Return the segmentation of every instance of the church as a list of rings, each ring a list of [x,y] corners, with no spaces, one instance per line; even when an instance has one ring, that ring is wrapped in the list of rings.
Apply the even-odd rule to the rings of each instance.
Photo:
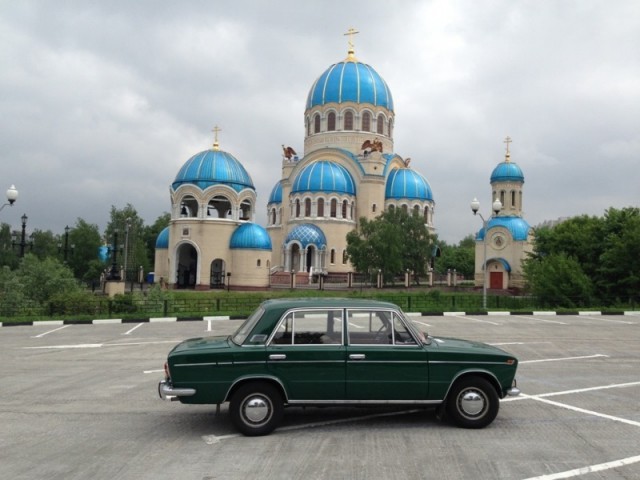
[[[221,149],[217,136],[212,148],[195,154],[184,163],[170,187],[171,207],[171,224],[156,238],[155,277],[173,288],[209,289],[214,288],[243,289],[267,289],[278,275],[297,276],[298,282],[305,283],[314,275],[345,275],[353,270],[346,255],[346,234],[357,228],[360,217],[373,219],[386,209],[397,208],[419,213],[430,230],[434,231],[434,199],[431,187],[425,176],[409,167],[410,160],[394,152],[394,104],[390,88],[374,68],[356,58],[353,44],[350,40],[347,58],[325,69],[312,84],[308,93],[304,115],[304,151],[299,154],[284,144],[281,162],[282,177],[273,187],[267,202],[267,226],[255,224],[257,194],[250,174],[232,154]]]
[[[196,153],[183,164],[170,186],[171,210],[170,225],[157,237],[155,259],[155,279],[171,288],[260,290],[290,281],[305,285],[315,278],[346,277],[353,269],[347,255],[347,234],[357,228],[360,218],[373,219],[388,209],[399,208],[422,217],[427,228],[434,234],[435,198],[427,178],[410,166],[410,158],[402,158],[394,149],[394,104],[391,89],[374,68],[356,58],[351,38],[355,32],[352,28],[348,33],[350,40],[346,58],[326,68],[311,85],[306,100],[304,115],[304,151],[299,153],[289,146],[282,145],[281,177],[273,187],[267,201],[267,221],[265,226],[255,223],[257,194],[250,174],[239,160],[221,148],[216,130],[212,148]],[[522,197],[519,179],[497,176],[498,182],[507,181],[493,195],[508,195],[511,202],[508,211],[515,218],[492,221],[489,230],[498,228],[492,238],[500,232],[503,237],[521,240],[517,225]],[[503,271],[511,268],[509,262],[492,259],[491,268],[494,264]],[[476,270],[482,278],[483,265],[476,262]],[[502,282],[504,289],[509,286],[509,276]]]

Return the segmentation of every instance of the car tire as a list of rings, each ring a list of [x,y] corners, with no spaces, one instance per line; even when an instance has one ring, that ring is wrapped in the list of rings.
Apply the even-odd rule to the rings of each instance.
[[[499,408],[499,398],[496,390],[490,382],[483,378],[475,376],[463,378],[457,381],[453,386],[450,391],[446,401],[446,411],[453,423],[460,427],[474,429],[483,428],[490,424],[497,416]]]
[[[284,408],[282,395],[275,386],[262,382],[253,382],[241,386],[233,395],[230,402],[230,413],[232,421],[237,429],[246,436],[258,436],[268,434],[274,430],[282,419]]]

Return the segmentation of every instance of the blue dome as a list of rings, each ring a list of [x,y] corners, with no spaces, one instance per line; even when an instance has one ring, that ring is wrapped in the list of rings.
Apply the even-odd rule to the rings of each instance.
[[[273,188],[270,195],[269,199],[267,203],[269,204],[274,203],[282,203],[282,186],[281,181],[278,181],[276,185]]]
[[[518,165],[514,163],[505,161],[497,165],[494,169],[491,175],[490,183],[505,181],[520,182],[524,182],[524,176],[522,171]]]
[[[191,157],[181,168],[172,184],[174,190],[184,184],[190,184],[195,185],[204,190],[210,186],[222,184],[230,187],[239,192],[247,188],[255,189],[251,178],[245,169],[239,161],[229,153],[218,150],[209,149],[201,152]]]
[[[322,160],[310,164],[303,168],[294,180],[291,193],[306,192],[328,192],[345,193],[351,195],[356,195],[356,188],[353,179],[348,171],[343,166],[326,160]]]
[[[292,241],[297,240],[301,245],[303,249],[310,245],[314,245],[319,249],[326,248],[326,237],[320,228],[312,224],[302,224],[295,227],[288,235],[285,240],[285,245]]]
[[[156,243],[156,249],[168,249],[169,243],[169,227],[165,227],[160,233],[157,238]]]
[[[235,230],[230,240],[230,249],[247,249],[272,250],[272,244],[270,236],[264,228],[256,224],[250,223],[244,223]]]
[[[530,226],[523,218],[515,216],[498,216],[490,219],[487,226],[487,230],[490,230],[495,227],[505,227],[511,234],[514,241],[526,241],[528,235],[531,228]],[[476,236],[476,240],[481,241],[485,239],[485,232],[483,227]]]
[[[324,105],[330,103],[341,103],[345,102],[366,103],[386,108],[393,111],[393,101],[391,93],[386,83],[372,67],[366,64],[355,61],[347,60],[330,66],[314,83],[308,95],[306,107],[308,109],[318,105]]]
[[[431,188],[427,180],[417,172],[409,168],[393,169],[389,175],[386,184],[385,199],[409,199],[428,200],[433,201],[433,196]]]

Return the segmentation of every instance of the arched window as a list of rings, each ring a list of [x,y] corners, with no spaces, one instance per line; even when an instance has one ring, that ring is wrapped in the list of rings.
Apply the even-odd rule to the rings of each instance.
[[[502,204],[504,208],[505,205],[505,194],[506,192],[504,190],[500,192],[500,201]]]
[[[324,217],[324,199],[322,198],[318,198],[317,203],[317,217]]]
[[[430,208],[426,207],[424,209],[424,220],[425,224],[429,224],[429,209]]]
[[[342,257],[342,264],[345,265],[346,265],[347,261],[347,251],[345,250],[343,250]]]
[[[406,213],[408,213],[408,206],[405,204],[403,204],[402,207],[402,211]]]
[[[331,249],[330,254],[330,262],[331,264],[335,264],[335,249]]]
[[[375,203],[373,204],[372,205],[372,213],[375,213],[376,211],[376,209],[377,207]]]
[[[308,198],[306,198],[305,201],[305,217],[310,217],[311,215],[311,200]]]
[[[320,127],[321,121],[319,113],[318,115],[317,113],[314,117],[314,133],[320,133]]]
[[[511,208],[514,209],[515,209],[516,205],[516,193],[513,189],[511,192]]]
[[[335,198],[331,200],[331,206],[330,217],[332,218],[336,218],[337,214],[337,201]]]
[[[378,115],[377,124],[377,133],[382,135],[383,133],[384,135],[384,116],[381,114]]]
[[[348,204],[347,200],[344,200],[342,203],[342,218],[347,218],[347,210]]]
[[[333,111],[328,114],[328,121],[327,130],[330,131],[335,131],[336,127],[336,115]]]
[[[347,111],[344,116],[344,126],[343,130],[353,130],[353,112],[349,111]]]
[[[257,265],[255,266],[260,267],[261,265],[261,261],[259,258],[257,261]]]
[[[371,130],[371,116],[369,112],[364,112],[363,116],[362,117],[362,131],[370,132]]]
[[[271,224],[274,225],[276,224],[276,209],[274,208],[272,208],[271,213]]]
[[[388,206],[388,210],[391,212],[393,212],[395,208],[396,207],[392,204]]]
[[[300,200],[298,199],[296,199],[295,204],[295,217],[298,218],[300,217]]]

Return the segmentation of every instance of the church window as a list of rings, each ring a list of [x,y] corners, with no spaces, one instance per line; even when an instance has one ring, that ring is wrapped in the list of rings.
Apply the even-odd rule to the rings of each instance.
[[[335,198],[331,200],[331,209],[330,214],[331,218],[336,218],[337,214],[337,201]]]
[[[414,211],[414,215],[419,215],[420,213],[420,209],[419,205],[415,205],[413,209]]]
[[[388,210],[391,212],[393,212],[395,208],[396,207],[392,204],[391,203],[388,207]]]
[[[335,264],[335,249],[331,249],[330,254],[330,262],[331,264]]]
[[[371,116],[369,112],[364,112],[363,116],[362,117],[362,131],[370,132],[371,130]]]
[[[425,207],[424,212],[424,222],[427,224],[429,224],[429,211],[428,207]]]
[[[347,111],[344,116],[344,126],[343,130],[353,130],[353,112],[349,111]]]
[[[317,217],[324,217],[324,199],[322,198],[318,198],[317,203]]]
[[[408,213],[408,206],[405,204],[403,204],[401,208],[404,213]]]
[[[221,195],[217,195],[208,202],[207,209],[207,215],[213,218],[218,218],[222,219],[230,216],[231,206],[231,202],[225,196]]]
[[[247,221],[251,220],[252,206],[250,201],[249,200],[245,200],[241,203],[240,208],[240,220]]]
[[[311,215],[311,200],[308,198],[306,198],[305,201],[305,217],[310,217]]]
[[[314,118],[314,133],[320,133],[320,126],[321,122],[320,115],[318,114],[316,114]]]
[[[295,204],[295,216],[296,218],[300,217],[300,200],[298,199],[296,199]]]
[[[377,133],[382,135],[383,133],[384,135],[384,117],[381,113],[379,116],[378,114],[377,127]]]
[[[375,213],[377,208],[377,206],[374,202],[374,204],[372,204],[372,213]]]
[[[516,205],[516,193],[513,189],[511,192],[511,208],[514,209],[515,209]]]
[[[261,265],[261,261],[259,258],[257,261],[257,265],[255,266],[260,267]]]
[[[274,207],[271,211],[271,224],[274,225],[276,224],[276,210]]]
[[[342,203],[342,218],[347,218],[347,208],[348,204],[347,200],[344,200]]]
[[[335,131],[336,127],[336,115],[333,111],[328,114],[328,121],[327,130],[330,131]]]
[[[347,261],[347,251],[345,250],[343,250],[342,257],[342,264],[345,265],[346,265]]]
[[[500,201],[504,207],[505,205],[505,194],[506,192],[504,190],[500,192]]]

